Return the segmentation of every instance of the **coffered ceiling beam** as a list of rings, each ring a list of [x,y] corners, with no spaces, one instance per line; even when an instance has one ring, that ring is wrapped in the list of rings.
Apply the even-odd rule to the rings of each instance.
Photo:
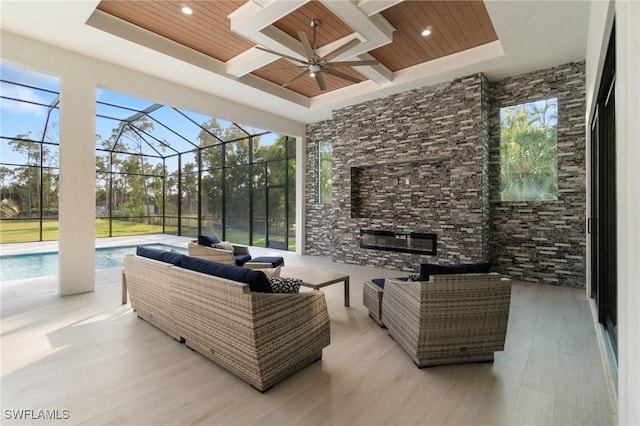
[[[325,6],[351,27],[355,31],[362,43],[334,59],[335,60],[344,60],[369,51],[392,42],[395,29],[385,18],[380,15],[366,16],[355,4],[350,1],[342,1],[320,0]]]
[[[276,1],[266,2],[249,2],[237,9],[229,15],[231,30],[237,33],[259,45],[275,51],[281,52],[290,56],[306,59],[304,53],[298,40],[290,36],[272,24],[308,2],[310,0],[291,0],[283,2]],[[226,62],[225,72],[236,77],[240,77],[249,73],[278,59],[274,55],[255,49],[250,49]]]
[[[357,6],[365,15],[370,16],[381,12],[405,0],[361,0],[357,2]]]
[[[386,66],[380,64],[378,65],[370,66],[352,67],[360,73],[365,76],[369,79],[380,85],[383,85],[392,81],[393,77],[393,72],[389,70]],[[367,53],[365,53],[358,56],[357,57],[358,60],[370,60],[375,59],[373,56]]]
[[[271,50],[302,59],[307,59],[298,40],[272,25],[278,20],[294,11],[310,0],[268,1],[257,0],[247,3],[230,14],[231,30],[256,43]],[[343,60],[356,57],[376,48],[392,42],[394,29],[381,15],[377,14],[369,17],[350,1],[319,0],[328,8],[355,31],[355,34],[349,35],[319,48],[317,53],[322,57],[355,37],[359,39],[361,43],[333,60]],[[225,66],[225,73],[238,77],[243,76],[278,59],[272,54],[253,48],[228,61]],[[382,65],[374,67],[357,67],[359,71],[380,85],[390,81],[391,72]]]

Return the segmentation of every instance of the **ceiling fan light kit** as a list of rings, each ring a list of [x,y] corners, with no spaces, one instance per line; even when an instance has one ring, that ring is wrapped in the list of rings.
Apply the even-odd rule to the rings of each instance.
[[[308,74],[311,77],[315,79],[321,91],[326,90],[323,74],[325,73],[353,83],[359,83],[360,79],[335,69],[341,67],[364,66],[371,66],[378,65],[380,61],[374,60],[357,60],[332,62],[332,60],[360,44],[359,40],[355,38],[340,46],[322,57],[317,54],[316,31],[320,24],[319,19],[312,19],[310,25],[313,29],[313,46],[310,42],[305,32],[300,30],[298,33],[298,38],[307,59],[303,60],[265,48],[260,46],[256,46],[257,49],[282,57],[300,65],[292,65],[292,68],[304,68],[303,71],[295,75],[283,84],[282,87],[286,87],[297,80]]]

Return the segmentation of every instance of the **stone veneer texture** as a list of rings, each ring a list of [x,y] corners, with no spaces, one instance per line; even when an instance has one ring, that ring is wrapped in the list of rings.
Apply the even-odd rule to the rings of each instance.
[[[331,255],[334,261],[380,267],[417,271],[421,262],[434,262],[444,264],[488,260],[488,211],[488,193],[485,172],[488,155],[488,139],[481,109],[489,103],[483,100],[485,78],[478,74],[434,86],[409,91],[334,111],[332,119],[307,126],[307,214],[305,251],[309,254]],[[359,229],[382,229],[398,231],[435,232],[438,237],[438,255],[432,256],[365,249],[359,247]],[[315,203],[315,142],[327,138],[333,140],[333,202],[330,206]]]
[[[314,255],[330,255],[334,261],[413,271],[423,262],[446,264],[491,260],[494,270],[516,279],[579,287],[585,286],[585,192],[584,63],[572,63],[491,83],[480,74],[429,87],[413,90],[334,111],[332,119],[309,125],[307,129],[306,253]],[[550,202],[499,202],[499,107],[556,96],[559,100],[558,151],[559,200]],[[402,231],[436,232],[438,240],[438,255],[430,256],[359,248],[359,232],[360,228]],[[333,204],[316,204],[315,142],[324,139],[333,140]]]
[[[490,259],[498,271],[515,279],[534,281],[573,287],[585,287],[585,254],[586,248],[585,221],[586,199],[585,138],[585,62],[578,62],[508,78],[491,84],[492,107],[489,121],[490,129]],[[501,202],[499,194],[500,158],[499,148],[500,142],[499,107],[507,106],[552,97],[558,97],[558,201],[520,202]]]

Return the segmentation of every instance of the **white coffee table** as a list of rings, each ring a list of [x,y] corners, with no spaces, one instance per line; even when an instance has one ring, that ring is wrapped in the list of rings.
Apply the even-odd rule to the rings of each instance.
[[[284,266],[280,274],[283,277],[288,277],[297,278],[302,280],[302,286],[318,290],[323,287],[344,281],[344,306],[350,306],[349,285],[349,276],[343,274],[332,272],[315,270],[296,266]]]

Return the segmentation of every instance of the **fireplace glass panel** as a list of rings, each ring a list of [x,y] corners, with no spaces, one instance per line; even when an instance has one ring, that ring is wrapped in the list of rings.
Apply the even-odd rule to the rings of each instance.
[[[383,230],[361,230],[360,246],[364,248],[423,254],[436,254],[436,234],[430,233],[398,232]]]

